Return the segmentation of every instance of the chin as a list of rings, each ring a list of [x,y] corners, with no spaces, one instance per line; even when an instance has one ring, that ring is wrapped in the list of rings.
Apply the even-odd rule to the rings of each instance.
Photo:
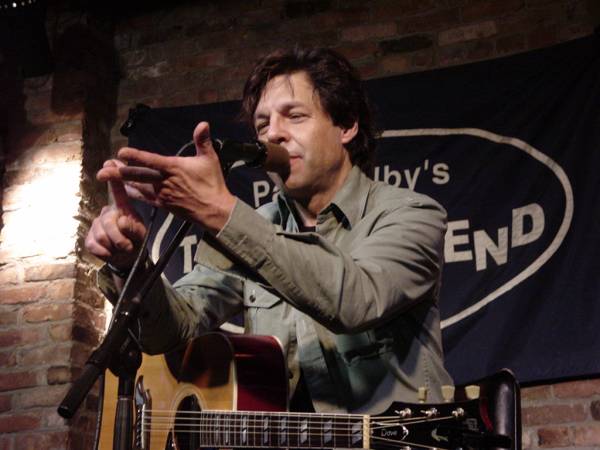
[[[285,183],[285,190],[288,195],[293,198],[298,199],[304,198],[308,196],[311,190],[305,183],[298,182],[290,177]]]

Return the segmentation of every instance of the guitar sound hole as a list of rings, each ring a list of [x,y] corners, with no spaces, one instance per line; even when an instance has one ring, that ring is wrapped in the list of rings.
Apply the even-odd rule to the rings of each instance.
[[[201,443],[200,437],[199,412],[202,410],[195,396],[186,396],[181,402],[178,407],[175,422],[174,433],[177,450],[199,450]]]

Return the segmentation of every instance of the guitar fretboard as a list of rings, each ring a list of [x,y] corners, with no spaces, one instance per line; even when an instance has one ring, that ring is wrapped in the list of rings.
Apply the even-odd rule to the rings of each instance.
[[[232,412],[228,411],[178,411],[174,423],[174,433],[177,440],[192,441],[200,446],[223,448],[233,447],[248,448],[369,448],[369,415],[280,413],[245,411]],[[159,422],[171,427],[173,423],[172,412],[154,410],[143,412],[143,429],[151,423],[155,429]]]

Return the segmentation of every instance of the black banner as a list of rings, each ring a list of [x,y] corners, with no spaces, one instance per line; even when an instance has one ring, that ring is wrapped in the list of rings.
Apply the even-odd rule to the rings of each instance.
[[[366,82],[382,132],[374,178],[428,194],[442,203],[448,212],[441,308],[447,366],[458,384],[476,379],[505,367],[511,368],[521,382],[599,374],[600,324],[600,264],[595,254],[600,242],[600,40],[594,36],[542,50],[475,64]],[[136,109],[129,134],[131,146],[172,154],[191,139],[191,132],[199,120],[210,121],[213,137],[250,138],[250,132],[237,122],[238,102],[163,109]],[[228,181],[233,192],[255,207],[272,199],[274,187],[259,170],[235,168]],[[173,279],[190,270],[201,230],[195,230],[183,243],[166,274]],[[155,257],[172,229],[171,218],[162,213],[155,233],[152,253]]]

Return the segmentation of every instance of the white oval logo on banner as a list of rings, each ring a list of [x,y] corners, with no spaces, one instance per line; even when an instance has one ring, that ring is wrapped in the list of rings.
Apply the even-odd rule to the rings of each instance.
[[[566,173],[558,163],[531,145],[517,138],[499,135],[485,130],[474,128],[458,128],[454,129],[438,128],[430,128],[428,129],[393,130],[387,130],[382,133],[381,138],[415,137],[428,136],[443,136],[464,135],[476,137],[500,144],[509,145],[527,154],[550,170],[561,184],[565,198],[565,209],[560,226],[550,244],[545,249],[534,261],[518,274],[493,291],[461,311],[441,321],[442,329],[450,326],[473,314],[500,297],[505,293],[534,274],[548,261],[561,245],[570,227],[574,210],[574,203],[572,187]]]

